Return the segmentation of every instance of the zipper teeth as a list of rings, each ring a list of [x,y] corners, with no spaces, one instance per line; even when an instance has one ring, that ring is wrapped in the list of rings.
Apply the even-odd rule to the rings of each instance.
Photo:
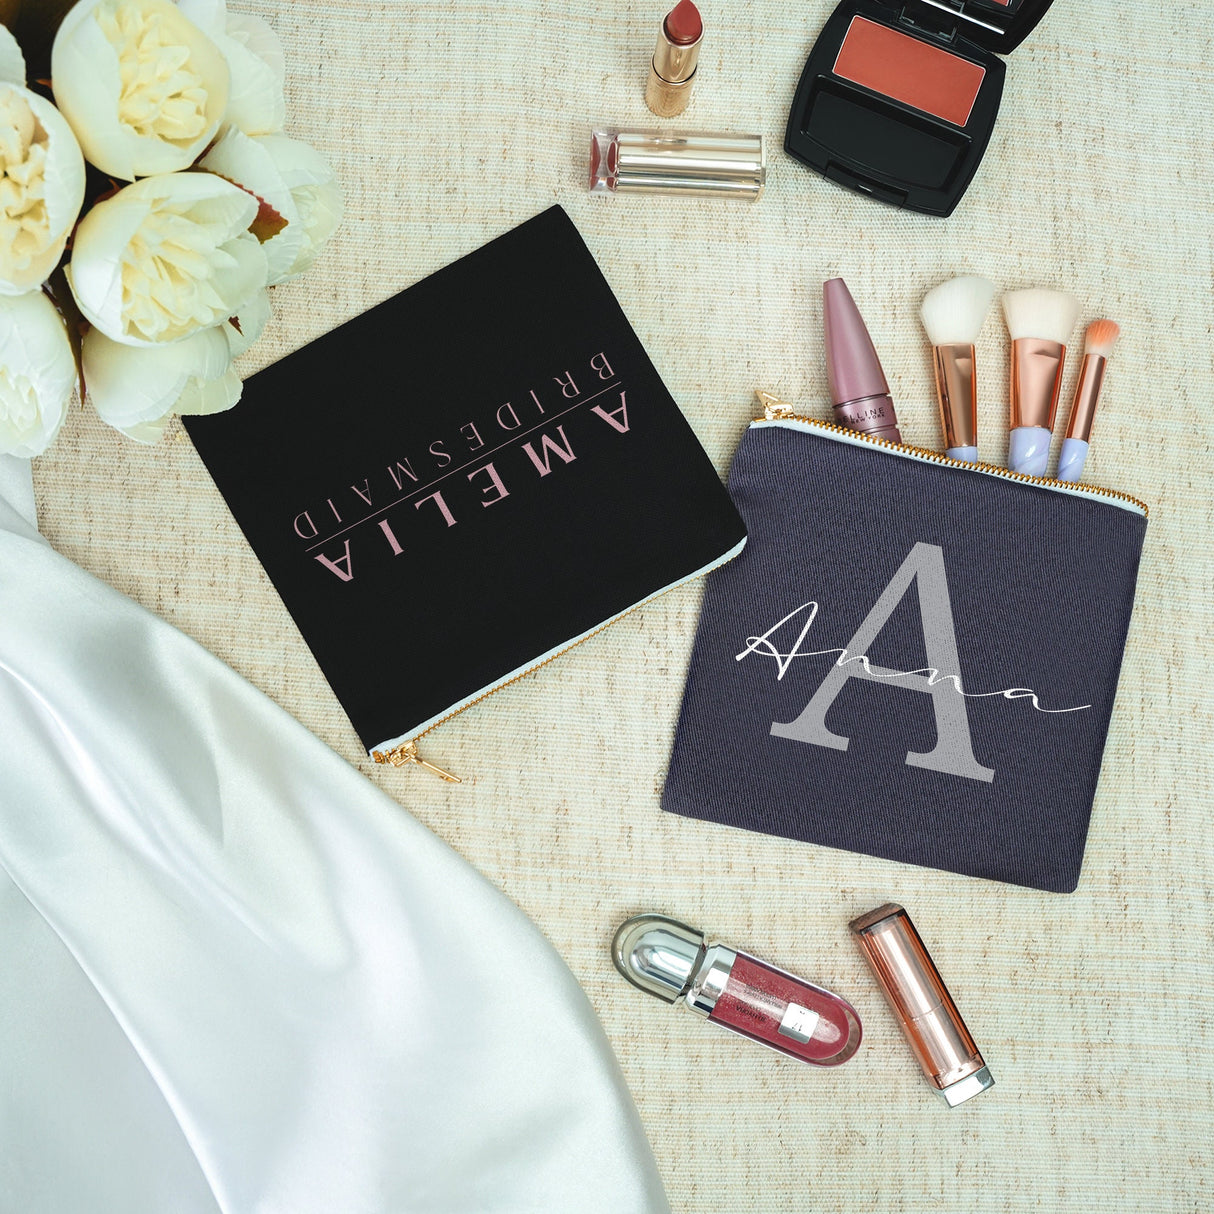
[[[612,617],[588,633],[518,673],[506,681],[485,691],[474,699],[440,718],[409,740],[415,744],[442,725],[486,699],[534,673],[571,650],[597,636],[608,628],[674,590],[736,559],[736,553],[728,559],[714,563],[701,574],[667,586]],[[376,751],[371,755],[376,763],[390,763],[393,755],[404,749],[407,743],[387,751]]]
[[[770,411],[757,421],[796,421],[824,430],[844,434],[850,439],[857,439],[874,446],[901,452],[908,452],[932,462],[963,469],[978,470],[1018,482],[1072,491],[1080,488],[1084,491],[1130,503],[1142,510],[1144,518],[1148,516],[1149,509],[1146,503],[1128,494],[1099,486],[1069,482],[1017,472],[1000,466],[977,461],[961,461],[936,451],[873,437],[865,433],[834,423],[793,413]]]

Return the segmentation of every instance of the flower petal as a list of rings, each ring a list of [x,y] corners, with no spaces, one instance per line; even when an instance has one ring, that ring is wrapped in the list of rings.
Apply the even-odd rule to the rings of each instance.
[[[305,230],[296,204],[269,151],[258,138],[249,137],[234,127],[229,127],[202,159],[200,165],[245,188],[267,202],[287,221],[286,226],[263,245],[267,261],[267,279],[270,285],[280,281],[288,274],[303,249]]]
[[[258,210],[258,202],[244,190],[211,173],[192,172],[144,178],[93,207],[77,228],[68,276],[82,313],[112,340],[135,346],[179,341],[201,330],[221,324],[241,310],[266,284],[266,255],[248,228]]]
[[[36,290],[19,296],[0,296],[0,453],[30,458],[43,452],[56,435],[64,419],[77,376],[75,361],[64,322],[46,295]]]
[[[258,293],[234,315],[239,328],[231,324],[230,320],[224,324],[223,329],[228,339],[231,355],[235,358],[249,349],[260,337],[271,316],[271,312],[268,291],[263,290]]]
[[[12,33],[4,26],[0,24],[0,82],[14,84],[24,87],[26,80],[26,65],[20,47]]]
[[[229,345],[221,327],[212,327],[174,344],[137,348],[112,341],[98,330],[91,330],[83,340],[84,375],[90,400],[104,421],[141,442],[156,442],[172,413],[214,412],[231,407],[239,398],[242,384],[230,367]]]

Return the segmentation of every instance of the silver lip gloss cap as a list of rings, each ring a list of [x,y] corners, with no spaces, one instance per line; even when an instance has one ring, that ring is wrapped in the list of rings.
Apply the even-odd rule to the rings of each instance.
[[[621,925],[614,938],[612,952],[614,963],[622,975],[637,988],[673,1004],[687,991],[704,952],[704,935],[696,929],[665,916],[648,913],[632,917]]]

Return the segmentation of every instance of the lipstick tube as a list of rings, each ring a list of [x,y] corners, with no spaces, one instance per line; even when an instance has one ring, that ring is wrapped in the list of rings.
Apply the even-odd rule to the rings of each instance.
[[[595,193],[703,194],[757,201],[762,192],[766,174],[763,136],[722,133],[666,134],[656,131],[626,131],[602,129],[593,131],[590,144],[589,189]]]
[[[672,117],[682,113],[689,101],[703,35],[703,22],[693,0],[681,0],[663,21],[651,63],[645,95],[646,106],[658,117]]]
[[[671,1004],[681,1003],[694,1013],[736,1033],[811,1065],[834,1066],[849,1060],[859,1047],[862,1032],[858,1014],[842,997],[719,942],[708,942],[702,932],[660,914],[641,914],[626,921],[616,933],[612,949],[615,966],[627,980],[640,989]]]
[[[850,929],[883,991],[925,1076],[952,1108],[992,1086],[994,1080],[906,911],[898,904],[886,904],[850,922]]]

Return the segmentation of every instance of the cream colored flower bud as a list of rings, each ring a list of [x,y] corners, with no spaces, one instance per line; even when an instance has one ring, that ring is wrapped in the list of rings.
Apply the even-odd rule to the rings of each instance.
[[[82,354],[88,397],[104,421],[141,443],[157,442],[173,414],[207,414],[227,410],[239,400],[243,384],[231,368],[228,340],[219,326],[200,331],[182,342],[140,349],[114,342],[94,328],[84,338]]]
[[[56,34],[52,54],[54,99],[76,135],[86,158],[108,175],[124,180],[185,169],[197,159],[218,129],[228,102],[229,70],[223,54],[204,33],[167,0],[81,0],[68,13]]]
[[[78,373],[65,325],[57,310],[46,295],[38,291],[16,296],[0,296],[0,453],[30,458],[43,452],[54,438],[64,420]]]
[[[261,18],[251,15],[228,13],[225,0],[179,0],[179,9],[215,42],[227,60],[231,76],[228,105],[224,121],[247,134],[264,134],[282,131],[285,119],[285,59],[280,40],[272,28]]]
[[[70,128],[53,105],[42,97],[16,84],[0,84],[0,294],[18,294],[37,289],[55,269],[81,207],[85,186],[84,160]]]
[[[343,215],[341,194],[331,167],[320,153],[308,144],[280,135],[250,137],[230,126],[202,159],[199,165],[243,186],[271,205],[288,222],[285,228],[265,243],[271,285],[296,277],[311,266]]]
[[[258,210],[258,201],[245,191],[211,173],[191,172],[144,178],[93,207],[78,226],[67,271],[74,295],[85,317],[112,340],[135,346],[179,341],[203,329],[219,325],[240,311],[266,284],[266,256],[256,237],[248,230]]]

